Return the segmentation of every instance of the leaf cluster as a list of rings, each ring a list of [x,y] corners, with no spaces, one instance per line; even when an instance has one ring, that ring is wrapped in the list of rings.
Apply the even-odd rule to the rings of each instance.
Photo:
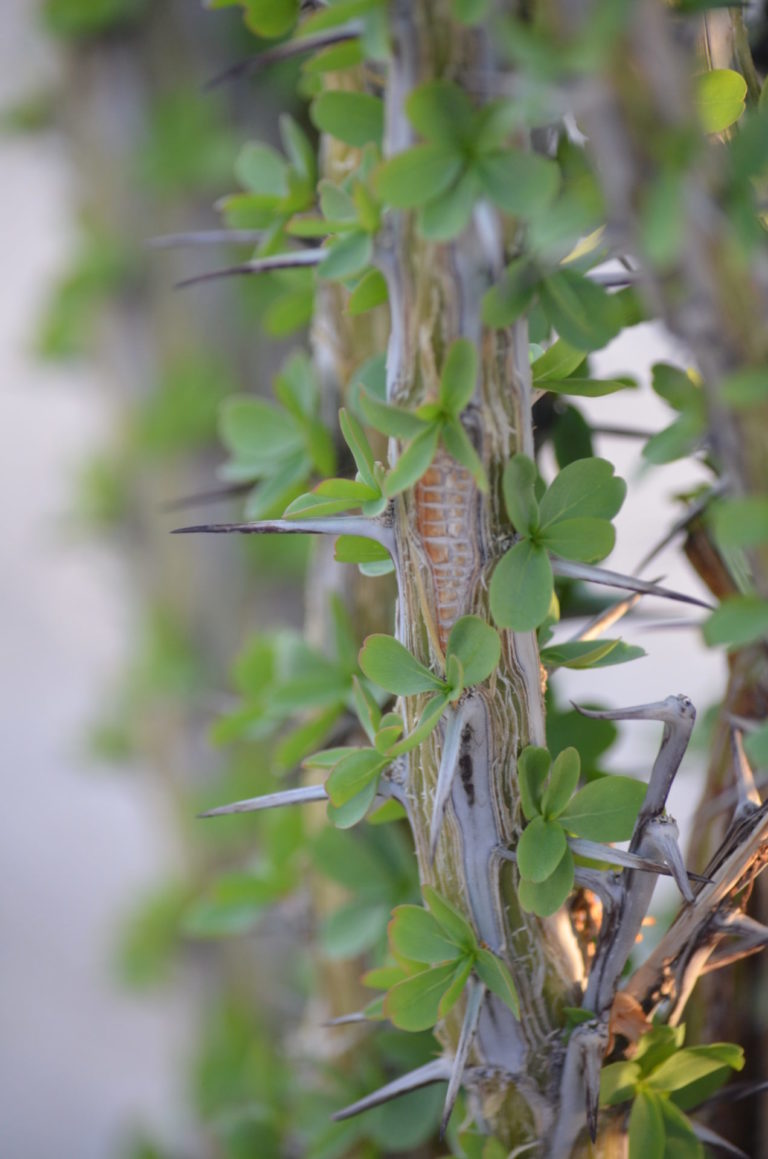
[[[518,780],[522,809],[528,823],[520,836],[516,852],[520,881],[518,895],[522,908],[544,917],[555,913],[565,901],[574,884],[574,858],[568,844],[568,836],[575,836],[598,842],[622,841],[630,838],[646,791],[645,784],[631,778],[613,775],[597,778],[576,792],[581,770],[579,754],[574,747],[564,748],[552,762],[549,752],[543,748],[528,746],[518,758]]]

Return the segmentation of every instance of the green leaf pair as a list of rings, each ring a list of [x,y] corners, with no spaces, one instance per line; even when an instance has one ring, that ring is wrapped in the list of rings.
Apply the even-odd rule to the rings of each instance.
[[[319,391],[308,358],[302,354],[295,354],[286,362],[274,383],[274,390],[279,406],[260,398],[241,395],[227,397],[220,411],[220,435],[231,456],[220,472],[225,479],[234,482],[263,481],[246,502],[246,518],[255,519],[280,513],[312,473],[329,474],[335,469],[335,454],[331,438],[319,414]]]
[[[386,404],[363,391],[359,395],[360,408],[370,425],[387,436],[407,440],[396,464],[384,480],[384,494],[393,497],[416,483],[429,468],[441,440],[448,453],[470,473],[481,490],[487,490],[487,481],[483,465],[459,417],[475,393],[478,373],[477,349],[468,339],[457,339],[449,347],[442,370],[437,401],[425,403],[414,411]]]
[[[708,421],[703,393],[689,374],[670,364],[660,363],[653,366],[652,385],[655,392],[675,410],[679,412],[679,417],[669,426],[651,437],[643,447],[643,455],[650,463],[661,465],[690,455],[698,448],[707,431]]]
[[[359,663],[366,676],[388,692],[405,696],[428,692],[439,692],[448,701],[456,701],[464,689],[484,681],[495,668],[500,658],[500,642],[497,632],[478,616],[470,615],[458,619],[450,632],[446,655],[446,677],[441,679],[417,660],[405,647],[392,637],[379,634],[368,637],[360,653]]]
[[[522,908],[543,917],[553,914],[564,902],[573,887],[574,875],[574,859],[567,842],[568,834],[594,841],[618,841],[630,838],[646,791],[644,784],[631,778],[611,776],[592,781],[576,793],[581,770],[579,754],[574,747],[565,748],[552,763],[547,749],[529,746],[521,754],[518,761],[519,790],[523,811],[528,823],[519,840],[516,853],[520,879],[518,895]]]
[[[627,323],[622,295],[609,293],[582,273],[568,266],[559,266],[548,272],[529,254],[515,259],[506,269],[499,282],[485,293],[482,304],[482,317],[485,324],[495,328],[507,328],[535,302],[539,304],[548,322],[557,332],[562,342],[581,354],[580,363],[588,351],[600,349],[615,337]],[[591,389],[593,393],[608,393],[621,387],[617,385],[601,387],[597,382]],[[575,387],[572,391],[561,385],[561,393],[579,393]],[[588,393],[591,388],[583,387],[581,393]],[[546,388],[555,391],[557,387],[552,385]]]
[[[561,181],[557,163],[532,153],[510,149],[507,143],[520,115],[512,102],[498,99],[476,110],[464,91],[451,82],[439,80],[423,84],[410,95],[406,104],[407,115],[425,142],[392,157],[379,167],[374,180],[378,194],[393,209],[418,209],[418,228],[423,237],[440,242],[455,238],[467,227],[477,198],[484,196],[512,215],[524,217],[539,213],[555,198]]]
[[[549,553],[590,564],[604,558],[613,548],[616,534],[610,521],[620,508],[626,493],[626,483],[613,474],[613,464],[600,458],[580,459],[563,468],[543,495],[535,463],[519,453],[508,462],[503,477],[503,490],[507,511],[521,539],[501,558],[494,571],[490,586],[490,606],[495,620],[502,627],[518,631],[532,630],[543,623],[549,613],[554,587]]]
[[[683,1049],[685,1028],[658,1025],[641,1038],[634,1060],[610,1064],[602,1069],[600,1102],[602,1106],[612,1106],[633,1099],[629,1123],[630,1159],[663,1159],[668,1154],[684,1154],[695,1159],[704,1159],[704,1150],[685,1111],[697,1106],[722,1086],[733,1070],[741,1070],[744,1064],[743,1048],[729,1043],[717,1043]]]
[[[235,162],[235,174],[244,192],[233,194],[221,200],[218,205],[231,228],[266,230],[266,237],[260,248],[263,253],[278,243],[281,233],[292,216],[310,209],[314,202],[317,173],[315,149],[296,121],[287,114],[282,114],[279,124],[284,155],[266,142],[248,142],[243,146]]]
[[[409,1031],[425,1030],[433,1026],[451,1010],[458,1000],[472,972],[519,1017],[518,998],[514,983],[504,962],[485,947],[479,945],[476,935],[464,916],[431,888],[425,886],[423,892],[428,909],[409,905],[395,908],[389,927],[389,939],[392,952],[403,968],[398,974],[391,974],[387,981],[400,977],[388,991],[383,1003],[383,1012],[398,1028]]]
[[[342,409],[339,413],[339,420],[342,433],[355,461],[357,471],[355,480],[338,478],[325,479],[311,492],[301,495],[286,508],[283,516],[287,519],[310,516],[325,517],[359,507],[365,515],[372,518],[381,514],[388,502],[383,489],[385,475],[382,465],[374,461],[373,453],[362,426],[349,411]]]

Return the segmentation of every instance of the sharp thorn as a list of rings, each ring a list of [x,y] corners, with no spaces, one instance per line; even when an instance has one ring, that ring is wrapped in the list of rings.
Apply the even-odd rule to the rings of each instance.
[[[328,799],[324,785],[310,785],[243,800],[227,805],[214,808],[201,813],[197,816],[203,819],[212,817],[232,814],[258,811],[285,806],[323,801]]]
[[[351,24],[330,32],[326,32],[313,37],[297,38],[282,43],[255,56],[239,62],[218,73],[205,82],[202,90],[207,93],[225,83],[256,74],[268,66],[301,54],[312,52],[341,43],[357,39],[361,33],[357,25]]]
[[[734,772],[738,795],[737,804],[731,823],[733,825],[739,824],[745,816],[754,812],[761,806],[761,798],[756,786],[754,775],[743,748],[742,732],[734,727],[731,731],[731,742]]]
[[[746,1153],[727,1140],[716,1132],[700,1123],[690,1120],[694,1132],[701,1142],[705,1144],[709,1147],[713,1147],[739,1159],[751,1159]]]
[[[364,1012],[360,1011],[336,1017],[332,1019],[323,1022],[321,1025],[328,1028],[345,1025],[361,1023],[370,1021]]]
[[[712,610],[713,605],[701,599],[661,587],[653,583],[598,567],[559,559],[551,559],[553,573],[562,577],[591,582],[691,604]]]
[[[585,858],[609,863],[634,870],[654,873],[666,876],[673,876],[673,870],[666,864],[654,861],[631,852],[618,849],[585,839],[575,838],[569,838],[568,843],[573,853]],[[688,870],[687,875],[689,879],[704,884],[709,884],[712,879]]]
[[[352,1104],[334,1113],[331,1117],[333,1121],[343,1121],[371,1108],[381,1105],[406,1093],[437,1082],[449,1081],[451,1072],[450,1064],[445,1059],[436,1059],[383,1086]]]
[[[454,1057],[440,1124],[439,1134],[440,1140],[444,1138],[461,1084],[471,1046],[475,1036],[482,1005],[486,992],[486,986],[481,982],[471,978],[467,981],[467,1003],[455,1057]]]
[[[570,638],[575,641],[590,641],[596,639],[620,620],[637,604],[642,597],[643,593],[634,593],[634,594],[618,602],[594,617],[576,634]]]
[[[205,282],[236,276],[270,272],[282,269],[315,266],[323,262],[329,251],[320,247],[302,251],[297,251],[255,259],[249,262],[205,272],[185,278],[175,283],[175,288],[180,289]]]
[[[279,519],[262,521],[235,523],[212,523],[187,526],[173,529],[170,534],[272,534],[270,533],[352,535],[374,540],[391,551],[394,543],[391,529],[383,523],[356,516],[343,516],[312,519]]]
[[[446,713],[446,723],[441,760],[436,785],[430,823],[430,862],[434,863],[437,845],[442,827],[444,815],[458,767],[459,752],[461,741],[461,734],[466,714],[466,699],[456,710],[449,708]]]
[[[677,824],[670,818],[659,817],[650,820],[644,827],[643,836],[643,847],[656,853],[663,863],[667,865],[685,901],[690,904],[695,900],[689,883],[688,875],[678,841],[679,834]]]

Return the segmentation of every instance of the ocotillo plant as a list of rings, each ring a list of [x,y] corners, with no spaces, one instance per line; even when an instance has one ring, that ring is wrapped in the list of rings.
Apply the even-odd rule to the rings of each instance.
[[[424,904],[396,906],[388,925],[388,948],[366,980],[386,993],[349,1019],[436,1033],[440,1053],[336,1113],[341,1122],[426,1084],[445,1083],[444,1128],[461,1087],[471,1128],[450,1141],[457,1155],[575,1154],[696,1155],[725,1144],[700,1118],[688,1116],[744,1064],[739,1045],[684,1042],[683,1009],[700,974],[759,949],[766,932],[743,911],[768,847],[768,821],[750,767],[766,758],[764,633],[768,622],[768,538],[765,190],[768,123],[742,11],[695,0],[528,0],[340,0],[334,4],[242,0],[249,28],[278,42],[220,79],[300,56],[320,155],[294,120],[281,121],[284,153],[258,142],[244,149],[237,172],[244,190],[223,203],[228,224],[257,249],[252,259],[187,281],[274,275],[286,330],[312,313],[313,365],[294,357],[275,385],[278,406],[252,399],[228,404],[222,420],[231,480],[256,482],[244,523],[191,526],[182,530],[327,536],[348,578],[319,550],[309,583],[312,644],[329,647],[327,600],[334,597],[336,660],[301,656],[284,680],[270,655],[258,687],[260,720],[299,713],[283,767],[303,763],[302,783],[210,811],[208,816],[326,802],[330,826],[406,821],[412,840]],[[676,533],[694,527],[728,581],[714,592],[725,599],[701,621],[707,643],[750,652],[751,664],[736,664],[720,725],[732,734],[733,819],[708,864],[689,870],[665,804],[695,723],[692,702],[661,686],[638,708],[579,712],[591,721],[653,721],[664,726],[658,756],[645,781],[590,771],[579,714],[560,715],[559,743],[547,743],[545,695],[552,671],[631,662],[639,651],[603,634],[642,599],[701,600],[598,566],[610,552],[626,487],[609,462],[593,454],[590,428],[571,399],[620,392],[634,382],[593,378],[587,360],[629,326],[658,317],[690,352],[684,365],[657,364],[653,387],[679,416],[644,446],[650,464],[695,454],[711,473],[711,484],[693,497]],[[676,882],[681,909],[648,958],[636,967],[631,958],[659,874]],[[553,628],[586,584],[621,594],[572,638],[552,644]],[[357,570],[370,577],[394,572],[396,606],[375,585],[357,589]],[[390,615],[393,631],[354,640],[361,624]],[[559,469],[553,476],[537,459],[543,445],[552,444]]]

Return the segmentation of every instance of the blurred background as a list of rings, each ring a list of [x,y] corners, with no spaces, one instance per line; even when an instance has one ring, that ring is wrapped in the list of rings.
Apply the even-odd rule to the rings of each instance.
[[[297,649],[308,546],[302,537],[272,543],[169,537],[177,523],[242,515],[237,498],[170,511],[175,500],[221,487],[220,404],[233,393],[270,394],[271,378],[291,351],[304,349],[312,296],[303,274],[175,290],[176,280],[244,252],[150,247],[149,240],[173,232],[248,226],[241,148],[254,137],[277,142],[278,113],[288,110],[311,132],[295,93],[299,65],[280,65],[261,78],[202,91],[206,80],[259,47],[234,8],[206,11],[194,0],[4,0],[0,17],[0,253],[0,471],[2,475],[3,807],[0,816],[1,977],[0,1130],[8,1159],[143,1159],[345,1155],[355,1139],[327,1126],[333,1086],[295,1112],[297,1061],[318,1053],[320,1012],[305,1007],[313,971],[323,968],[305,952],[316,925],[300,885],[301,820],[274,820],[261,827],[239,818],[211,826],[193,820],[200,807],[254,794],[268,781],[270,759],[290,768],[297,750],[273,750],[271,725],[261,729],[254,661]],[[696,631],[668,628],[673,614],[656,606],[622,633],[650,657],[615,669],[560,674],[557,696],[621,706],[685,691],[703,712],[723,687],[722,660],[701,648]],[[603,433],[595,444],[631,482],[610,567],[632,569],[674,518],[673,495],[693,488],[702,477],[689,461],[644,473],[638,441]],[[643,389],[585,403],[584,412],[600,425],[659,430],[671,413],[648,389],[648,367],[661,358],[686,358],[661,333],[643,325],[595,358],[598,373],[630,372]],[[613,745],[609,768],[644,774],[659,739],[654,726],[637,726]],[[670,804],[679,819],[689,815],[707,764],[701,729]],[[348,919],[320,929],[320,958],[333,962],[366,946],[350,937]],[[346,889],[344,834],[316,853],[335,890]],[[658,564],[669,585],[705,595],[694,574],[672,550]],[[355,1154],[374,1155],[386,1150],[387,1122],[380,1118]]]

